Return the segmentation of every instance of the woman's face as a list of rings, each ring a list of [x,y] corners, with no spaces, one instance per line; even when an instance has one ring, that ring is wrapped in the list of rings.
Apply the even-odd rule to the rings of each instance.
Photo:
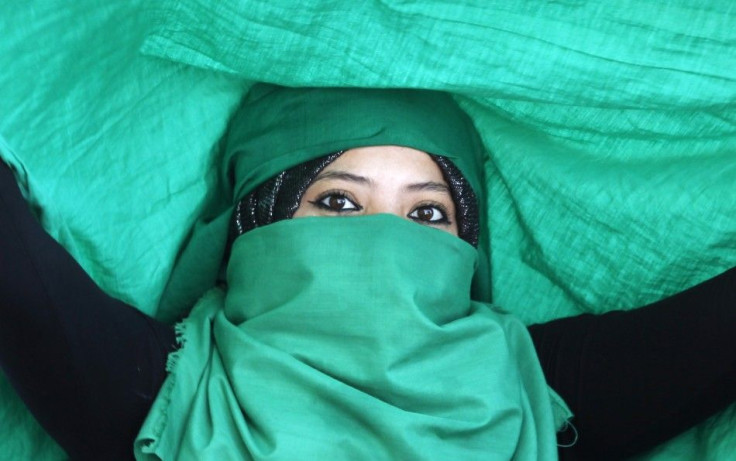
[[[458,235],[455,213],[455,206],[448,186],[443,177],[441,170],[428,154],[411,148],[395,146],[375,146],[348,150],[320,172],[305,192],[293,218],[312,216],[354,216],[387,213],[446,231],[454,235]]]

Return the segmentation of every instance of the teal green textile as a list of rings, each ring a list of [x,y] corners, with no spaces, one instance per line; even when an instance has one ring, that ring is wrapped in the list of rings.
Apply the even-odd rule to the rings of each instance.
[[[220,140],[230,117],[253,80],[292,86],[409,87],[451,91],[479,128],[483,141],[492,271],[490,282],[494,302],[530,323],[574,314],[635,307],[688,287],[736,264],[736,161],[736,12],[730,0],[540,2],[536,1],[389,1],[349,4],[309,0],[299,2],[218,0],[156,2],[154,11],[140,0],[3,2],[0,8],[0,114],[0,157],[16,165],[30,201],[44,225],[107,291],[155,315],[176,261],[196,224],[219,193]],[[64,459],[2,380],[0,384],[0,453],[10,459]],[[736,453],[736,410],[732,408],[642,459],[721,461]]]
[[[472,246],[450,234],[389,215],[348,218],[302,218],[280,222],[251,231],[235,241],[228,269],[228,291],[216,290],[203,298],[182,326],[184,346],[137,440],[136,455],[140,460],[202,460],[373,459],[554,460],[557,456],[552,402],[527,329],[512,316],[494,311],[490,306],[471,301],[469,292],[478,254]]]
[[[159,3],[153,32],[147,38],[142,51],[199,67],[240,75],[245,78],[294,86],[345,86],[434,88],[504,101],[514,106],[522,102],[617,108],[673,109],[731,103],[736,95],[733,69],[736,65],[736,55],[730,48],[733,43],[733,4],[726,0],[704,3],[691,0],[667,2],[640,0],[570,2],[479,0],[437,0],[418,2],[392,1],[349,3],[336,1],[295,3],[288,0],[223,0],[219,2],[166,0]]]

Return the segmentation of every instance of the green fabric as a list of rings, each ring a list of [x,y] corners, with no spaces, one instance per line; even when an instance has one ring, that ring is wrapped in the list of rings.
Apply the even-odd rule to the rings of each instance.
[[[223,0],[219,2],[166,0],[159,3],[154,29],[142,47],[144,52],[197,66],[239,75],[249,79],[293,86],[343,86],[435,88],[486,98],[494,105],[500,100],[514,106],[526,102],[598,107],[680,109],[730,103],[736,96],[734,85],[733,4],[728,0],[704,2],[681,0],[667,2],[634,0],[569,2],[482,0],[455,2],[449,0],[360,2],[314,1],[295,3],[288,0]],[[596,120],[586,121],[596,127]]]
[[[585,312],[600,312],[641,305],[685,288],[736,264],[736,193],[736,82],[736,13],[730,0],[538,2],[385,1],[356,4],[318,1],[161,1],[152,12],[140,0],[46,0],[0,3],[0,135],[0,156],[17,166],[30,201],[45,226],[106,290],[153,314],[190,233],[217,189],[220,160],[216,145],[251,81],[268,81],[289,86],[413,87],[451,91],[470,115],[484,139],[493,301],[529,323]],[[0,453],[10,459],[63,459],[4,382],[0,383]],[[736,452],[735,407],[642,459],[723,461]]]
[[[487,305],[471,301],[469,293],[477,257],[476,249],[450,234],[388,215],[352,218],[307,218],[284,221],[246,233],[235,242],[227,275],[228,289],[207,294],[183,326],[184,349],[179,352],[170,376],[138,438],[136,452],[138,459],[261,459],[442,459],[548,460],[557,458],[552,406],[543,375],[526,328],[512,316],[495,311]]]

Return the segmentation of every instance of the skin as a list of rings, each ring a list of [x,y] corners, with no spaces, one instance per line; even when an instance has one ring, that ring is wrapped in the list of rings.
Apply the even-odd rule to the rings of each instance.
[[[428,154],[411,148],[390,145],[365,147],[348,150],[329,165],[315,178],[303,196],[294,218],[313,216],[353,216],[388,213],[453,234],[458,235],[454,202],[441,170]]]

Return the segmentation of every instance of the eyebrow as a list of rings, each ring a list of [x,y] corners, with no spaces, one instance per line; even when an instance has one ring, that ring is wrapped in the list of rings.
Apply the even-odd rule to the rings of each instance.
[[[413,191],[430,191],[441,192],[445,193],[450,194],[450,189],[446,184],[433,181],[424,182],[411,184],[405,187],[406,190]]]
[[[315,183],[321,180],[343,180],[371,186],[375,184],[372,179],[340,170],[324,171],[318,175],[312,183]],[[450,189],[446,184],[434,181],[426,181],[424,182],[410,184],[404,187],[405,190],[413,192],[422,191],[432,191],[450,194]]]
[[[321,180],[334,179],[344,180],[367,185],[373,185],[373,181],[371,179],[343,171],[335,170],[320,173],[315,179],[312,183],[315,183]]]

